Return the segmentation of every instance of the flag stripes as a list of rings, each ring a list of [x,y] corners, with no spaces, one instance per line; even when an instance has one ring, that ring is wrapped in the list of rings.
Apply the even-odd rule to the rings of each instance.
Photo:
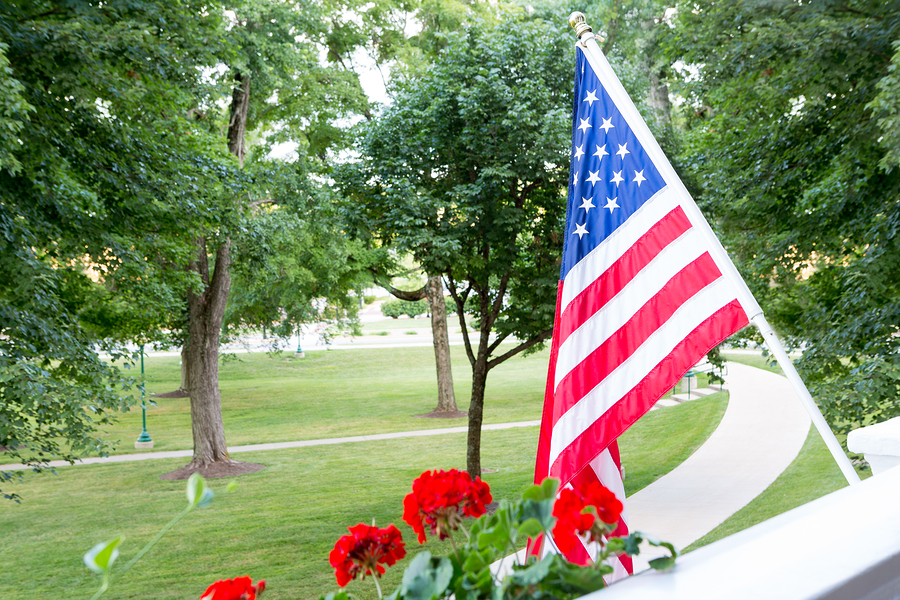
[[[565,239],[543,415],[535,473],[536,483],[548,476],[559,478],[562,486],[578,487],[596,479],[625,501],[616,439],[679,381],[710,349],[749,323],[746,308],[758,309],[731,264],[593,41],[589,41],[590,57],[578,46],[574,105],[571,173]],[[592,548],[577,549],[568,559],[582,563],[590,560]],[[631,571],[628,557],[618,557],[616,569]],[[624,512],[618,533],[626,534],[630,525]]]

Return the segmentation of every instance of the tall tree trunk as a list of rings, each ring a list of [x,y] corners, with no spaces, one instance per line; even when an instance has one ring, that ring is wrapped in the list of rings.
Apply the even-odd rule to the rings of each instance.
[[[187,343],[185,343],[182,348],[181,355],[181,384],[178,391],[183,392],[187,395],[189,395],[190,385],[190,362],[188,353],[189,347]]]
[[[197,255],[189,267],[200,274],[203,290],[191,290],[188,295],[189,329],[187,348],[191,404],[192,430],[194,446],[193,455],[189,468],[200,468],[215,462],[232,462],[227,452],[218,381],[218,357],[220,338],[231,282],[229,271],[231,261],[230,252],[231,240],[226,238],[215,250],[215,263],[210,275],[206,238],[197,239]],[[246,152],[245,137],[250,88],[250,76],[236,72],[230,113],[231,117],[227,135],[229,151],[237,157],[242,167]]]
[[[426,285],[426,296],[430,309],[438,387],[438,402],[433,412],[457,412],[452,374],[447,320],[446,305],[444,299],[441,275],[429,276]]]
[[[662,125],[667,126],[671,123],[671,102],[668,87],[665,81],[668,74],[669,66],[668,62],[661,58],[662,54],[659,45],[659,32],[662,25],[660,19],[649,19],[642,22],[645,45],[641,59],[642,64],[649,77],[649,94],[648,103],[655,113],[656,117]]]
[[[231,462],[227,452],[222,416],[220,392],[218,386],[218,357],[220,333],[231,282],[228,270],[230,262],[230,242],[225,242],[217,248],[213,273],[210,278],[205,239],[200,238],[197,243],[197,257],[191,267],[199,273],[204,282],[203,291],[190,290],[188,295],[189,323],[188,361],[189,365],[192,429],[194,447],[192,460],[188,467],[200,468],[215,462]]]
[[[245,133],[249,105],[250,83],[250,77],[237,72],[234,77],[236,84],[233,91],[230,114],[230,120],[227,137],[229,151],[238,158],[240,166],[242,167],[246,151]]]
[[[432,328],[438,386],[438,403],[431,413],[452,412],[458,412],[453,386],[447,321],[446,306],[443,295],[443,287],[440,275],[429,276],[424,287],[414,291],[403,291],[388,285],[387,289],[396,298],[408,301],[416,301],[424,298],[428,300]]]
[[[467,471],[473,479],[482,474],[482,469],[480,452],[481,446],[481,433],[483,417],[483,408],[486,385],[486,380],[488,372],[487,356],[480,353],[473,366],[471,399],[468,411],[467,458]]]

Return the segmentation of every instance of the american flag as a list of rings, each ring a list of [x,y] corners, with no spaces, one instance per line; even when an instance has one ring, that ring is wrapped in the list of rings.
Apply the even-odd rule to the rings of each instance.
[[[560,479],[561,486],[579,486],[596,479],[625,501],[616,439],[659,400],[679,379],[713,347],[749,323],[746,307],[757,308],[743,282],[734,284],[735,270],[593,40],[593,51],[589,56],[580,44],[577,48],[572,147],[565,239],[554,330],[535,474],[536,483],[548,476]],[[613,579],[632,571],[630,558],[620,556]],[[594,552],[585,546],[566,558],[585,564]],[[627,511],[615,535],[628,534]]]

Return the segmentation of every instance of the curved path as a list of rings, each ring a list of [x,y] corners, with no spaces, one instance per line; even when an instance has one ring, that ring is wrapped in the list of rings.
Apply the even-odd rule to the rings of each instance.
[[[627,505],[629,528],[649,533],[682,549],[705,535],[768,488],[797,456],[809,433],[811,420],[785,377],[763,370],[732,362],[728,364],[727,387],[730,393],[729,403],[720,425],[701,448],[674,470],[628,498]],[[647,568],[646,562],[635,560],[635,571]]]

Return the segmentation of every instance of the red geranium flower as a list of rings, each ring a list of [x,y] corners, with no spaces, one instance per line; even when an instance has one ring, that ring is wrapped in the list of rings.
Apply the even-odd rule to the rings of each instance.
[[[464,516],[479,517],[485,513],[485,505],[492,501],[489,486],[478,477],[473,481],[467,472],[452,469],[448,471],[426,471],[412,483],[412,492],[405,497],[403,519],[417,534],[419,543],[425,543],[425,524],[429,526],[432,534],[437,534],[440,540],[449,538],[449,532],[458,528]]]
[[[342,536],[337,542],[329,557],[330,563],[335,569],[338,585],[343,588],[354,578],[364,579],[365,575],[374,574],[377,578],[386,571],[382,564],[391,566],[406,555],[400,531],[393,524],[383,529],[361,523],[347,529],[351,534]]]
[[[569,554],[579,543],[579,536],[586,536],[589,541],[604,544],[604,537],[610,533],[619,519],[623,506],[612,492],[597,482],[592,482],[577,490],[566,488],[561,490],[554,506],[553,515],[558,518],[552,532],[555,542],[563,554]]]
[[[251,577],[245,576],[232,579],[218,581],[207,588],[200,600],[254,600],[263,593],[265,586],[265,581],[261,580],[253,587]]]

